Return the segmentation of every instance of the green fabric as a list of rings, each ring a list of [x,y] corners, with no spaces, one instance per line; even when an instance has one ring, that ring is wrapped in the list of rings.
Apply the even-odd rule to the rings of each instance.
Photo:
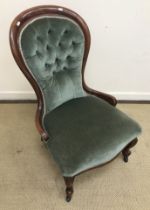
[[[35,19],[26,26],[23,29],[20,35],[20,48],[25,62],[31,72],[38,83],[42,91],[44,98],[44,103],[45,113],[48,112],[66,101],[71,100],[69,99],[80,97],[85,95],[82,87],[82,83],[81,72],[84,49],[84,36],[82,31],[78,25],[74,22],[64,17],[48,16],[50,17],[42,17]]]
[[[73,176],[85,170],[98,165],[106,162],[110,160],[114,157],[130,142],[140,134],[141,129],[137,123],[116,108],[110,105],[103,100],[93,96],[84,97],[71,100],[58,107],[46,115],[44,121],[46,129],[50,136],[50,138],[46,144],[60,168],[63,176]]]
[[[114,157],[131,141],[140,133],[140,128],[138,124],[117,109],[100,99],[85,94],[82,87],[82,81],[81,72],[84,49],[84,36],[82,31],[78,25],[68,18],[55,16],[43,16],[32,21],[22,29],[19,40],[20,50],[24,60],[31,73],[39,85],[43,95],[44,103],[44,114],[43,123],[50,137],[46,145],[53,155],[60,168],[63,175],[66,176],[73,176],[87,169],[104,163],[110,160]]]

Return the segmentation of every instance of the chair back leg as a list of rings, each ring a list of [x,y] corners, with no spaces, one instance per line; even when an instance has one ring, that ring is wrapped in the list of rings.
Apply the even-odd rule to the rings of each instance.
[[[123,156],[123,158],[124,162],[128,162],[128,158],[130,154],[131,156],[131,153],[130,148],[131,148],[137,144],[138,140],[136,137],[135,139],[128,144],[123,150],[122,152]]]

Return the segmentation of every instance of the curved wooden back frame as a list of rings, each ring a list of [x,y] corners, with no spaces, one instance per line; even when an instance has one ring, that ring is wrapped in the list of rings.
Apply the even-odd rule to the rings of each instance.
[[[19,36],[22,29],[22,28],[32,20],[37,17],[45,15],[50,15],[50,16],[54,15],[63,16],[67,17],[75,21],[81,28],[83,32],[85,39],[85,48],[82,67],[82,77],[83,87],[84,85],[84,80],[83,76],[87,58],[90,46],[90,33],[88,27],[85,22],[78,14],[71,10],[64,7],[56,6],[45,5],[41,6],[37,6],[24,11],[17,16],[13,21],[10,28],[10,44],[12,53],[16,62],[23,73],[29,81],[34,89],[37,96],[38,104],[36,114],[36,125],[38,130],[41,135],[42,139],[46,140],[48,139],[48,135],[44,129],[42,124],[43,106],[43,98],[42,93],[37,83],[26,66],[21,54],[19,47]]]
[[[90,32],[88,27],[84,20],[76,13],[73,11],[64,7],[58,6],[45,5],[41,6],[37,6],[24,11],[17,16],[12,23],[10,29],[10,44],[12,53],[16,62],[20,68],[23,73],[29,81],[34,89],[37,96],[38,102],[38,104],[36,114],[36,125],[38,130],[41,135],[42,139],[46,140],[48,139],[48,135],[44,129],[43,124],[42,126],[43,104],[43,97],[40,89],[37,83],[33,77],[25,64],[20,51],[19,46],[19,35],[23,27],[35,18],[41,16],[47,15],[51,16],[53,15],[64,16],[69,18],[75,21],[81,28],[83,32],[85,39],[85,48],[82,66],[82,81],[83,89],[87,92],[105,100],[109,103],[114,106],[117,104],[117,100],[112,96],[105,93],[94,90],[88,87],[85,82],[84,77],[84,71],[89,51],[90,47],[91,38],[90,37]]]

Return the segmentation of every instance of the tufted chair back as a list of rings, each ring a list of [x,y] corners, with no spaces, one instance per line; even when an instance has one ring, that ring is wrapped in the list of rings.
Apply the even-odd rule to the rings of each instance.
[[[74,21],[70,19],[65,17],[51,16],[43,16],[34,19],[26,25],[23,28],[20,34],[19,41],[20,49],[25,63],[35,79],[38,83],[43,94],[45,107],[45,111],[48,112],[52,110],[63,103],[71,99],[84,96],[85,94],[82,87],[82,78],[81,74],[82,64],[84,52],[84,35],[80,27]]]
[[[66,8],[57,6],[37,6],[23,12],[16,17],[12,23],[10,31],[10,45],[15,59],[20,68],[32,85],[37,95],[38,101],[38,108],[36,118],[37,126],[43,136],[43,124],[42,122],[46,114],[67,101],[76,98],[83,97],[87,94],[84,91],[84,86],[83,73],[90,45],[90,35],[88,27],[82,18],[74,12]]]

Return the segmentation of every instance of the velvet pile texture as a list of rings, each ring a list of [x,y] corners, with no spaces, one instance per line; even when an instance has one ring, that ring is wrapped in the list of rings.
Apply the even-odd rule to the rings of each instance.
[[[45,107],[45,113],[50,111],[59,105],[73,98],[81,97],[85,94],[82,87],[82,81],[81,72],[84,49],[84,36],[82,31],[78,25],[74,22],[64,17],[59,18],[57,17],[40,17],[42,18],[37,18],[24,27],[20,36],[20,48],[25,62],[31,72],[38,83],[42,91],[44,97]]]
[[[130,118],[125,114],[119,110],[115,108],[103,100],[93,96],[89,96],[71,100],[58,107],[54,110],[48,114],[46,116],[44,121],[46,129],[50,135],[50,138],[46,144],[60,168],[63,176],[74,176],[83,171],[107,162],[114,158],[125,146],[140,134],[141,130],[140,126],[136,122]]]
[[[136,122],[120,111],[103,100],[85,93],[82,86],[82,79],[81,72],[84,52],[85,42],[83,33],[81,29],[76,23],[69,19],[64,17],[48,17],[44,17],[36,18],[24,27],[20,35],[20,49],[24,60],[30,72],[37,82],[42,92],[44,101],[44,111],[43,124],[49,136],[49,140],[45,143],[51,153],[59,166],[60,169],[63,176],[71,177],[76,175],[85,170],[105,163],[109,161],[122,151],[123,148],[139,135],[141,128]]]

